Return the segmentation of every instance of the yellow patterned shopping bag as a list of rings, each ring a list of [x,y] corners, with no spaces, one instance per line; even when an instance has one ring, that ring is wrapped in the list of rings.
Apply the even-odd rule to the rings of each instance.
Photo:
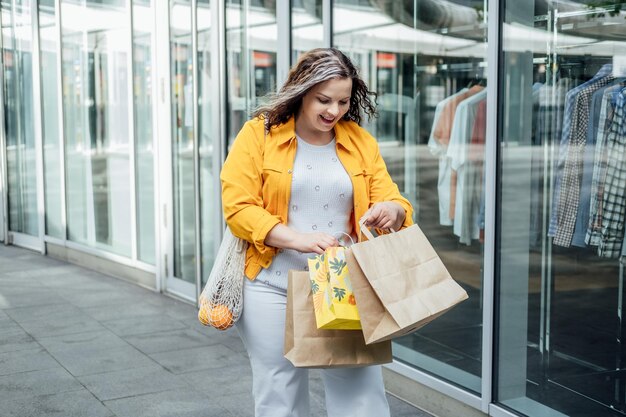
[[[318,329],[353,330],[361,329],[360,319],[350,280],[345,258],[345,247],[330,247],[322,254],[308,260],[315,315]]]

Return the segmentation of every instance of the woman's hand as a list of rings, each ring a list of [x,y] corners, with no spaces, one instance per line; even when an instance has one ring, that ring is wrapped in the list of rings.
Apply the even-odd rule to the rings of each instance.
[[[293,249],[303,253],[313,253],[320,254],[324,253],[325,249],[329,247],[338,246],[339,244],[338,240],[334,237],[326,233],[318,232],[320,233],[296,233],[293,244]]]
[[[264,244],[278,248],[293,249],[303,253],[311,253],[322,254],[326,248],[339,245],[338,239],[329,234],[321,232],[307,233],[297,232],[290,228],[282,224],[277,224],[267,235],[264,241]]]
[[[373,228],[388,229],[399,230],[405,220],[406,214],[405,209],[400,204],[389,201],[384,202],[380,202],[373,205],[363,216],[360,220],[365,220],[364,224],[368,227]]]

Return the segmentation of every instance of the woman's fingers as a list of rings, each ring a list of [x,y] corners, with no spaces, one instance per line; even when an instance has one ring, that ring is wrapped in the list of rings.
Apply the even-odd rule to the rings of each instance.
[[[378,203],[371,207],[366,213],[367,217],[364,216],[366,220],[365,222],[366,226],[376,228],[385,228],[395,223],[394,212],[384,202],[382,203]]]

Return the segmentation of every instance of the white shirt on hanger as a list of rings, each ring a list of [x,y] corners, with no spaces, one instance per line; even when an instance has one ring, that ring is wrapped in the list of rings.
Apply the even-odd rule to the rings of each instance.
[[[467,87],[439,102],[435,109],[435,113],[428,143],[428,147],[432,155],[439,157],[438,187],[437,185],[439,202],[440,224],[446,226],[454,225],[449,216],[450,206],[450,183],[452,170],[450,164],[450,160],[446,154],[447,149],[435,137],[434,132],[442,112],[447,102],[454,98],[454,97],[467,91]]]

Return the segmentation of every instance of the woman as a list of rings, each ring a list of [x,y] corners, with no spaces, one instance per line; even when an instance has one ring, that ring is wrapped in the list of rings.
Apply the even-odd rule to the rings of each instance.
[[[371,117],[376,111],[368,96],[370,92],[348,57],[336,49],[320,47],[301,56],[279,93],[257,111],[253,120],[247,122],[240,131],[225,162],[221,175],[223,207],[227,224],[235,235],[250,242],[246,258],[243,313],[236,327],[248,352],[252,369],[256,417],[300,417],[309,415],[308,371],[294,366],[283,357],[287,278],[289,269],[306,270],[307,258],[339,244],[338,238],[345,234],[356,235],[359,220],[363,218],[369,227],[398,229],[411,225],[412,209],[410,203],[402,197],[387,171],[374,138],[359,126],[362,109]],[[380,365],[360,368],[322,370],[328,416],[389,417]]]

